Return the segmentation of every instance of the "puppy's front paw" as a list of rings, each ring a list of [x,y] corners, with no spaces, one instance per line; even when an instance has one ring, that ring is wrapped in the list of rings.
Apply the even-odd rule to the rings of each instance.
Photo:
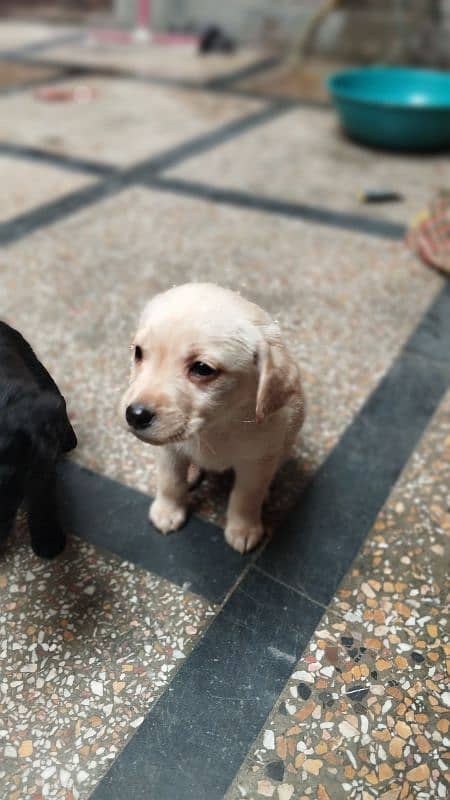
[[[151,505],[149,513],[149,518],[152,523],[161,533],[166,534],[172,531],[178,530],[185,522],[187,514],[187,510],[185,506],[181,506],[164,499],[156,499]]]
[[[55,528],[52,532],[44,531],[39,535],[32,531],[31,540],[32,549],[37,556],[41,558],[52,559],[58,555],[64,550],[66,543],[66,538],[64,533],[59,528]]]
[[[264,534],[263,525],[260,523],[253,525],[248,525],[239,523],[228,523],[224,531],[225,539],[230,546],[242,554],[246,553],[253,549],[261,540]]]
[[[187,478],[188,485],[189,491],[193,491],[199,486],[202,481],[204,477],[204,471],[199,467],[192,463],[189,466]]]

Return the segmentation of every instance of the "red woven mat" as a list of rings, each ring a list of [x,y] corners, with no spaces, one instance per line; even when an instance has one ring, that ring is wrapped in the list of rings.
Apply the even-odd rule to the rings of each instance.
[[[432,203],[429,209],[423,212],[413,223],[407,235],[407,244],[425,263],[445,273],[450,275],[450,191],[441,193]]]

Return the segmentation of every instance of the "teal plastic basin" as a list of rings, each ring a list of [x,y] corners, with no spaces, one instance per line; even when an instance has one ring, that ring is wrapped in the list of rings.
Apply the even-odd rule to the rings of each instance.
[[[328,79],[327,86],[344,128],[350,136],[359,141],[376,147],[407,151],[429,151],[450,149],[450,73],[404,67],[366,67],[337,72]]]

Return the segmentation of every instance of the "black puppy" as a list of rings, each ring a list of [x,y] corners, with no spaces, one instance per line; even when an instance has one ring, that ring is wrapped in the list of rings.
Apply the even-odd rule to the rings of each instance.
[[[27,506],[32,548],[37,555],[52,558],[62,551],[65,545],[65,536],[60,526],[56,509],[55,488],[56,463],[62,454],[76,448],[77,440],[67,415],[65,401],[54,381],[35,355],[30,346],[19,333],[5,323],[0,322],[0,541],[8,535],[13,524],[19,505],[25,500]]]

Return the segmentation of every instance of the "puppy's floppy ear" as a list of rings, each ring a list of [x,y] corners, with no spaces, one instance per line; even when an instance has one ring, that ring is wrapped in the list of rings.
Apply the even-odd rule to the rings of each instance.
[[[78,442],[77,437],[68,417],[65,398],[61,395],[59,395],[60,399],[59,407],[60,411],[59,415],[60,425],[60,439],[62,450],[65,453],[69,452],[77,447]]]
[[[21,427],[29,436],[36,450],[42,454],[55,456],[61,452],[67,452],[75,447],[77,442],[75,434],[67,416],[65,400],[61,394],[51,391],[46,391],[24,398],[21,405],[22,418]],[[23,418],[26,412],[26,419]]]
[[[259,377],[256,401],[256,422],[262,422],[271,414],[283,407],[291,396],[300,392],[300,376],[298,366],[281,340],[281,331],[275,322],[263,328],[263,335],[257,349],[257,362],[259,370]]]
[[[64,398],[60,393],[46,392],[41,394],[37,401],[36,410],[36,421],[40,432],[50,440],[54,440],[58,450],[64,452],[68,452],[76,447],[77,443],[77,438],[67,416],[66,403]]]

